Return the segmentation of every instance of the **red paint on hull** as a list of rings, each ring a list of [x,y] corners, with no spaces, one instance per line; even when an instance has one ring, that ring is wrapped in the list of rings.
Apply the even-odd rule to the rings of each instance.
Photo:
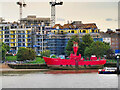
[[[74,55],[72,52],[69,57],[71,59],[65,59],[55,58],[43,57],[43,58],[48,66],[57,66],[64,65],[68,66],[66,65],[71,66],[69,65],[75,66],[90,65],[103,65],[107,62],[106,61],[105,59],[101,60],[97,60],[97,58],[95,55],[93,58],[93,55],[90,59],[90,61],[84,61],[84,57],[83,59],[81,59],[81,55],[80,53],[77,57],[78,45],[78,43],[76,42],[72,42],[75,43],[73,45]]]
[[[43,57],[43,58],[45,61],[47,65],[70,65],[75,66],[76,64],[76,60],[72,59],[74,60],[70,59],[65,59],[55,58]],[[86,61],[80,60],[78,61],[78,65],[104,65],[106,62],[105,58],[104,60],[96,60]]]

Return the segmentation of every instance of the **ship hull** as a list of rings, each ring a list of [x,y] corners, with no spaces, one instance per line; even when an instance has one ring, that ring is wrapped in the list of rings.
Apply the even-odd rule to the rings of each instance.
[[[77,61],[73,59],[74,60],[68,59],[53,58],[43,57],[43,58],[45,61],[48,67],[54,68],[67,69],[82,68],[80,69],[89,68],[87,69],[91,68],[95,69],[96,68],[102,68],[103,66],[106,62],[106,60],[101,60],[87,61],[80,61],[82,60]]]

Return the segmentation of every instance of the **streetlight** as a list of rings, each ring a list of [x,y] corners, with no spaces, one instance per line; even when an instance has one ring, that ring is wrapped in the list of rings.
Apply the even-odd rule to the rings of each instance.
[[[119,76],[119,56],[117,56],[117,73]]]

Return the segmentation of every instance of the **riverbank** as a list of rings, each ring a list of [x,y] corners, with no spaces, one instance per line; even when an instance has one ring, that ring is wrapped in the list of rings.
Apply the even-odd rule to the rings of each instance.
[[[46,71],[50,69],[14,69],[10,68],[7,64],[0,64],[0,72],[4,73],[5,72],[28,72],[33,71],[31,72],[38,71]]]
[[[25,68],[27,69],[19,69],[11,68],[7,65],[9,64],[0,64],[0,72],[4,73],[8,73],[19,72],[19,73],[22,72],[42,72],[46,71],[45,75],[46,74],[62,74],[60,73],[64,74],[68,74],[79,73],[97,73],[98,71],[98,69],[84,69],[78,70],[80,69],[76,70],[60,70],[62,69],[57,70],[42,68],[43,69],[40,68],[36,69],[30,68],[32,69]]]
[[[68,74],[81,73],[95,73],[96,72],[97,74],[98,70],[99,69],[95,69],[83,70],[57,70],[43,69],[14,69],[10,68],[7,64],[0,64],[0,72],[5,73],[9,73],[22,72],[45,72],[45,74]]]

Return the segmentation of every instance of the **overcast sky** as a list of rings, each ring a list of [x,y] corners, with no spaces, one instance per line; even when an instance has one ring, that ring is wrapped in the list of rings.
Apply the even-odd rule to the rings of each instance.
[[[84,23],[96,23],[99,29],[103,30],[101,31],[106,31],[108,27],[114,30],[118,28],[118,2],[72,2],[74,1],[70,2],[66,1],[68,2],[63,2],[65,3],[61,6],[57,6],[56,9],[56,23],[65,24],[63,23],[67,23],[68,19],[70,22],[76,20],[78,21],[79,20],[83,22]],[[50,14],[51,10],[50,6],[48,2],[42,2],[38,1],[34,2],[31,0],[31,3],[30,0],[26,0],[27,7],[23,8],[23,17],[26,17],[28,15],[36,15],[38,17],[50,17]],[[13,0],[12,2],[8,2],[5,0],[7,2],[0,2],[0,17],[2,17],[7,21],[17,21],[19,18],[19,6],[15,3],[20,0]]]

